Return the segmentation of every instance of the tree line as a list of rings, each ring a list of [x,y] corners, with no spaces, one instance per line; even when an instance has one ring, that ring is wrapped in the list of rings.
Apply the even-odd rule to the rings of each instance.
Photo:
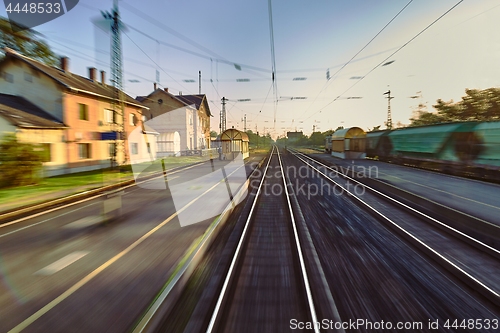
[[[446,102],[439,98],[434,106],[437,112],[418,111],[416,116],[410,119],[410,127],[416,126],[427,125],[450,122],[475,121],[493,121],[500,120],[500,88],[489,88],[484,90],[476,89],[466,89],[461,101],[455,102],[453,100]]]

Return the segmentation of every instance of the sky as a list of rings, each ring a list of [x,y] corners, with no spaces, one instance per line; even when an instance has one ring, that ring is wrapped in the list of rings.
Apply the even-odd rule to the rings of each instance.
[[[437,99],[459,101],[467,88],[483,89],[500,86],[500,5],[497,0],[311,0],[271,0],[272,30],[270,24],[269,1],[261,0],[208,1],[204,0],[119,0],[120,15],[127,29],[122,35],[124,91],[133,97],[150,94],[159,72],[159,86],[174,94],[199,94],[198,72],[202,71],[201,92],[207,95],[212,115],[210,128],[218,133],[222,96],[227,99],[227,126],[243,130],[245,114],[248,129],[270,134],[275,138],[289,131],[302,131],[307,135],[317,131],[356,126],[368,130],[379,125],[384,129],[388,108],[387,90],[391,90],[391,107],[393,124],[409,124],[414,109],[422,102],[430,112]],[[81,0],[76,7],[64,15],[35,28],[49,44],[56,54],[70,57],[70,71],[86,76],[88,67],[96,67],[109,73],[109,36],[97,27],[95,22],[102,21],[100,11],[111,10],[113,0]],[[456,5],[453,9],[432,25],[428,26]],[[273,66],[275,70],[275,86],[272,79]]]

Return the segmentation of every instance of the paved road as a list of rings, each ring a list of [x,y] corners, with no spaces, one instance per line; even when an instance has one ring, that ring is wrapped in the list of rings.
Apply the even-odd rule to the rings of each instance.
[[[159,190],[134,187],[127,189],[122,197],[121,217],[111,223],[103,225],[99,223],[103,205],[102,199],[92,200],[18,223],[0,227],[0,273],[2,282],[0,286],[0,332],[14,331],[37,332],[123,332],[129,330],[171,274],[177,263],[192,243],[203,234],[213,218],[213,209],[204,215],[198,215],[199,223],[181,225],[178,217],[169,218],[180,209],[174,197],[191,197],[191,201],[199,197],[192,205],[198,211],[204,211],[215,202],[220,203],[220,199],[215,196],[211,198],[209,193],[202,195],[191,185],[182,187],[183,182],[203,179],[204,187],[210,180],[218,193],[225,193],[227,199],[227,187],[234,189],[241,177],[231,178],[227,184],[219,178],[206,175],[225,167],[229,174],[238,168],[228,166],[227,162],[215,161],[213,170],[210,162],[170,176],[167,189]],[[253,157],[246,161],[253,162],[259,158]],[[242,174],[249,173],[250,166]],[[169,190],[176,186],[177,191]]]

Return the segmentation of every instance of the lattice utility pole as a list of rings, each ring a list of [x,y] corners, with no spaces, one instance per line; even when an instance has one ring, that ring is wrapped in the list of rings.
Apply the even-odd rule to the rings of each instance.
[[[119,13],[118,4],[118,0],[114,0],[113,7],[111,12],[102,12],[102,14],[107,21],[109,21],[111,30],[111,81],[114,93],[112,105],[113,113],[113,121],[116,135],[115,138],[115,150],[114,155],[112,158],[113,165],[125,164],[127,160],[127,157],[125,145],[126,136],[125,127],[125,123],[123,87],[122,53],[121,42],[121,34],[122,24]],[[122,161],[117,160],[122,152]]]
[[[383,94],[386,95],[387,95],[388,103],[388,107],[387,120],[386,125],[387,129],[392,129],[392,119],[390,101],[395,97],[391,97],[391,92],[389,89],[388,91]]]
[[[247,130],[247,118],[245,113],[244,118],[242,118],[242,121],[244,125],[244,132],[248,131]]]
[[[227,99],[224,97],[221,99],[222,103],[222,108],[220,114],[220,133],[223,133],[226,129],[226,111],[225,107]]]

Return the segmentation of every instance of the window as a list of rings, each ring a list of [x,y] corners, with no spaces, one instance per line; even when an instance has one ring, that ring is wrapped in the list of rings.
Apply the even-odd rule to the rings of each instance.
[[[4,78],[7,82],[12,83],[14,82],[14,78],[12,74],[5,72],[4,71],[3,76]]]
[[[189,115],[189,125],[192,125],[193,124],[193,120],[192,115]]]
[[[89,119],[88,109],[88,105],[79,103],[79,118],[80,120],[84,120],[88,121]]]
[[[88,143],[80,143],[76,145],[78,145],[78,149],[79,159],[87,159],[91,158],[91,145]]]
[[[104,110],[105,114],[105,122],[109,124],[111,123],[115,123],[115,112],[112,110],[106,109]]]
[[[113,157],[116,156],[115,143],[109,143],[108,147],[109,149],[109,157]]]
[[[136,126],[137,120],[137,118],[135,114],[131,113],[130,115],[129,113],[129,124],[132,126]]]
[[[147,149],[147,153],[150,154],[151,154],[151,148],[150,143],[146,143]]]
[[[40,143],[42,144],[38,144],[34,149],[35,151],[39,152],[42,160],[42,162],[48,162],[52,161],[51,154],[51,144],[49,143]]]
[[[33,77],[30,73],[24,72],[24,80],[28,82],[33,82]]]
[[[131,143],[131,154],[136,155],[138,154],[138,143]]]

